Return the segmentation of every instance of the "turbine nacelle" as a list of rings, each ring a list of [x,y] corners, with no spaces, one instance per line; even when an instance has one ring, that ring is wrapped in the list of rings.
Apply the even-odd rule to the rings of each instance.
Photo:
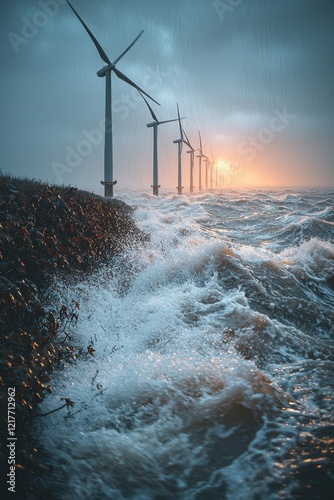
[[[107,72],[112,71],[115,69],[115,65],[113,64],[109,65],[107,65],[102,68],[97,72],[97,76],[100,77],[105,77],[107,73]]]

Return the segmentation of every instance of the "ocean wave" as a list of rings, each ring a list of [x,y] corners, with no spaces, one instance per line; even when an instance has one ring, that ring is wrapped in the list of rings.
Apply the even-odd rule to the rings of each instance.
[[[112,498],[119,499],[181,498],[264,499],[290,498],[309,489],[314,496],[320,483],[308,483],[321,464],[322,484],[329,485],[333,404],[334,249],[329,207],[329,193],[276,192],[228,192],[209,196],[204,193],[189,197],[167,194],[160,197],[126,193],[123,199],[136,207],[136,224],[151,237],[140,246],[130,248],[85,282],[71,285],[67,294],[80,302],[80,316],[74,340],[78,345],[94,347],[94,356],[83,356],[63,370],[52,382],[53,392],[42,402],[41,411],[50,412],[64,396],[75,403],[75,410],[65,420],[58,411],[37,422],[36,428],[46,449],[50,450],[48,462],[52,469],[43,481],[63,500]],[[59,282],[58,287],[69,287]]]

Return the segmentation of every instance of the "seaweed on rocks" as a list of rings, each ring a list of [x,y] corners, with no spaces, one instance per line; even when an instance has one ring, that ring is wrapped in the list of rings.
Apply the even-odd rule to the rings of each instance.
[[[29,484],[29,475],[41,473],[43,468],[29,432],[30,425],[38,404],[46,391],[50,391],[50,372],[55,362],[73,355],[73,349],[66,337],[66,342],[58,342],[59,334],[65,332],[66,326],[75,322],[78,316],[79,303],[74,302],[56,311],[46,291],[58,274],[70,277],[90,273],[98,266],[109,261],[111,257],[119,253],[129,244],[137,244],[147,238],[136,228],[129,206],[117,199],[108,199],[69,187],[63,187],[26,179],[21,179],[0,173],[0,406],[3,422],[1,438],[6,441],[8,389],[15,388],[16,435],[19,443],[16,458],[16,472],[20,479],[17,484]],[[7,458],[4,453],[0,455],[1,470],[7,469]]]

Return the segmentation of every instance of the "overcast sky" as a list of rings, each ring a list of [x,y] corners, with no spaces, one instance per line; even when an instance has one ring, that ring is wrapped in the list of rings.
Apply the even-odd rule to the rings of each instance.
[[[198,130],[202,131],[203,153],[214,158],[220,165],[233,167],[244,183],[255,185],[334,186],[334,34],[334,1],[328,0],[72,0],[73,5],[93,32],[112,62],[144,28],[144,34],[116,67],[143,88],[162,105],[152,105],[159,120],[175,119],[177,101],[183,117],[183,126],[194,147],[198,147]],[[64,0],[2,0],[0,5],[1,41],[1,146],[3,171],[102,192],[100,182],[103,178],[103,148],[102,131],[104,115],[105,80],[95,74],[104,64],[90,38]],[[113,74],[114,178],[118,180],[117,189],[135,188],[152,190],[152,129],[145,127],[152,119],[146,105],[135,90]],[[162,186],[175,188],[177,181],[177,145],[172,141],[179,138],[178,123],[159,126],[159,181]],[[183,148],[183,186],[189,188],[189,157]]]

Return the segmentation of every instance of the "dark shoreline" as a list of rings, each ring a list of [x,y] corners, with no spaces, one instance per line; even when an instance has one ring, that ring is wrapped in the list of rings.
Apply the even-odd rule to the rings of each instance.
[[[44,473],[43,454],[36,446],[36,437],[30,434],[31,425],[38,411],[38,404],[43,398],[45,393],[52,390],[50,375],[54,367],[59,365],[60,360],[70,360],[76,357],[67,329],[77,321],[80,305],[73,301],[70,305],[64,300],[59,311],[48,294],[48,289],[57,275],[69,280],[88,275],[130,245],[145,241],[146,237],[136,227],[132,217],[132,209],[120,200],[106,198],[73,188],[46,184],[38,181],[18,178],[0,173],[0,378],[1,438],[2,443],[0,457],[2,474],[1,481],[1,498],[14,497],[8,490],[7,475],[10,471],[7,443],[9,432],[9,388],[15,388],[15,427],[11,427],[15,433],[15,498],[40,498],[36,479]]]

